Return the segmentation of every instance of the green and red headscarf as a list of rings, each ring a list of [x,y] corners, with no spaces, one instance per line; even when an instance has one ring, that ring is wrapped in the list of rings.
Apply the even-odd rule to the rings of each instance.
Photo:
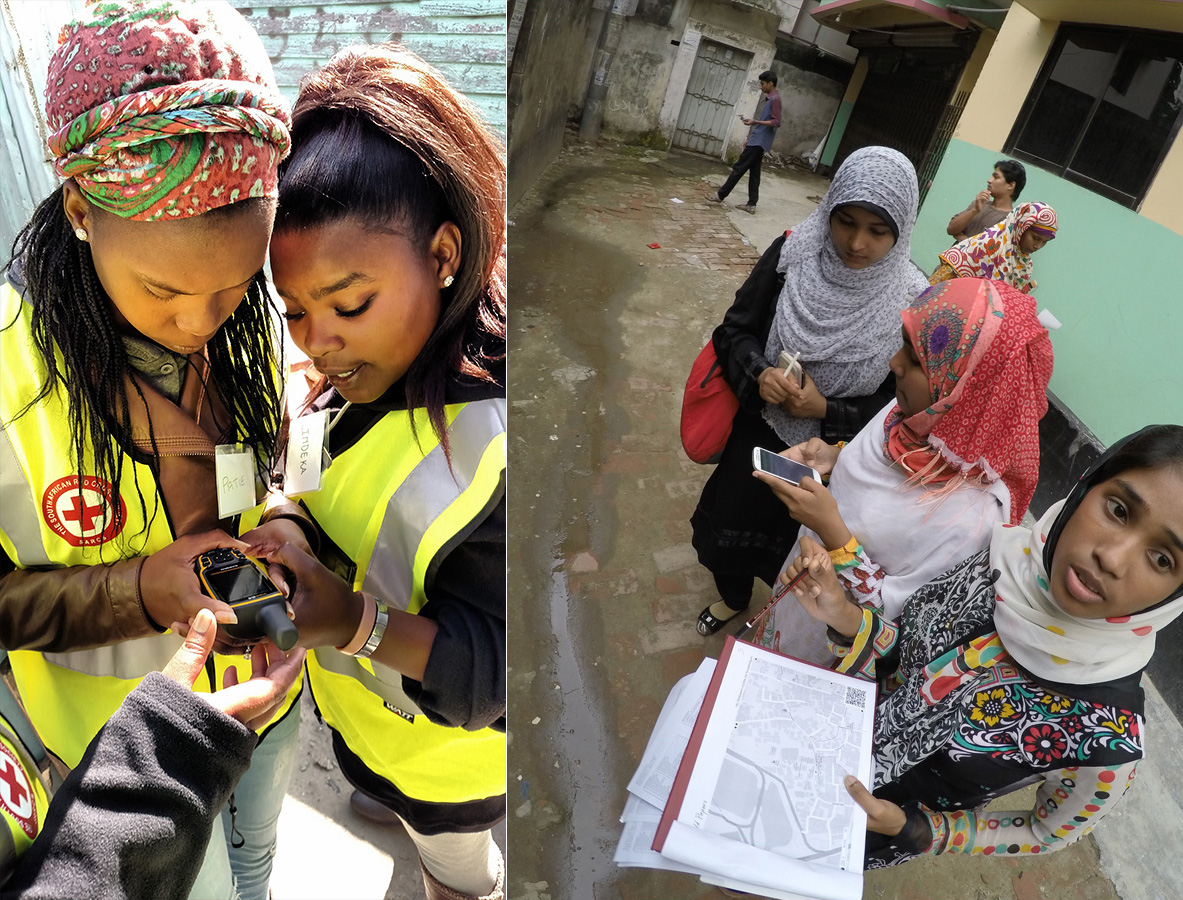
[[[1039,422],[1049,406],[1046,394],[1053,368],[1053,352],[1048,332],[1037,318],[1035,303],[1031,297],[1003,283],[975,278],[959,278],[928,288],[902,313],[903,325],[929,381],[930,406],[905,418],[897,405],[885,420],[885,453],[912,473],[920,483],[941,485],[962,478],[991,482],[1002,479],[1011,494],[1011,524],[1019,523],[1033,496],[1039,473]]]
[[[46,113],[51,133],[48,142],[59,175],[74,179],[90,203],[124,218],[147,221],[195,216],[250,197],[277,197],[277,168],[290,146],[288,110],[276,87],[270,61],[256,32],[228,3],[181,0],[123,0],[91,3],[87,17],[65,26],[50,62],[46,91]]]

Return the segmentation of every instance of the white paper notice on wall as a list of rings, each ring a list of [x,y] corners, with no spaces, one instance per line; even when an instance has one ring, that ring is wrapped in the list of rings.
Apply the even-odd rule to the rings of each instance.
[[[288,443],[284,471],[284,494],[290,496],[320,490],[323,471],[323,449],[327,413],[323,410],[297,417],[290,422]]]
[[[215,467],[219,518],[226,518],[250,509],[256,505],[255,464],[254,453],[239,442],[235,444],[219,445],[215,448]]]
[[[1049,331],[1061,328],[1062,324],[1055,315],[1050,312],[1046,307],[1038,315],[1038,319],[1045,328]]]

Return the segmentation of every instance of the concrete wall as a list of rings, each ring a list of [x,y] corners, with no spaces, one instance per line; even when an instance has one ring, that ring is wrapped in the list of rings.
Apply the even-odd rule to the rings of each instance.
[[[604,107],[603,130],[606,136],[629,139],[648,134],[656,144],[660,142],[660,117],[668,83],[679,53],[679,47],[671,42],[682,38],[692,2],[687,0],[659,4],[643,3],[638,5],[638,14],[628,19],[622,32],[618,49],[611,66],[609,87]],[[669,133],[664,136],[668,146]]]
[[[515,7],[525,6],[511,61],[508,94],[508,134],[509,203],[512,207],[561,149],[566,123],[581,110],[588,85],[592,58],[607,5],[587,0],[569,0],[561,4],[537,0],[516,0]]]
[[[846,84],[816,73],[805,70],[779,60],[774,60],[770,67],[778,76],[778,89],[782,103],[782,123],[776,134],[772,148],[774,152],[790,157],[803,157],[812,152],[826,135],[838,109],[845,90]]]
[[[723,156],[730,159],[738,155],[749,130],[740,121],[737,114],[753,115],[760,94],[757,75],[772,66],[779,15],[751,6],[707,0],[676,0],[662,4],[663,16],[644,16],[644,1],[624,31],[613,66],[604,119],[604,132],[626,140],[643,136],[664,147],[670,144],[700,39],[706,38],[752,54],[747,85],[735,105],[737,115],[726,139]]]

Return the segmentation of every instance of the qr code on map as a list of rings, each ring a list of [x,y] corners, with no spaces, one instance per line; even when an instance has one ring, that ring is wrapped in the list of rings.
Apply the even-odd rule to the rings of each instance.
[[[845,701],[846,705],[852,706],[859,709],[865,709],[865,704],[866,692],[857,688],[847,686],[846,690]]]

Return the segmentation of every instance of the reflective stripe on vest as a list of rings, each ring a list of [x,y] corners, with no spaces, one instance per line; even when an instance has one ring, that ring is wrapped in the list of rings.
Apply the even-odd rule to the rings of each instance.
[[[19,415],[43,387],[47,369],[31,338],[31,309],[7,283],[0,287],[0,358],[5,362],[0,384],[0,544],[19,567],[96,565],[146,555],[168,546],[174,540],[151,469],[124,456],[119,498],[90,475],[83,479],[83,495],[78,497],[78,472],[94,472],[94,458],[89,450],[80,467],[74,465],[66,398],[56,390]],[[77,765],[88,743],[146,673],[163,668],[182,642],[170,632],[95,649],[63,653],[9,652],[12,670],[28,713],[46,747],[71,767]],[[108,535],[103,529],[103,508],[117,501],[123,505],[125,522],[118,534]],[[215,656],[216,683],[221,684],[225,669],[234,665],[242,682],[251,678],[251,666],[234,657]],[[298,681],[272,722],[283,716],[299,693]],[[210,691],[204,669],[194,689]],[[149,521],[141,511],[137,480]]]
[[[417,614],[424,604],[424,579],[431,560],[483,512],[499,490],[506,463],[506,402],[501,399],[449,406],[446,410],[453,465],[451,472],[423,410],[415,411],[420,448],[411,435],[410,414],[404,411],[388,413],[353,446],[334,458],[321,491],[301,497],[325,532],[358,567],[353,588],[370,591],[393,607]],[[505,793],[505,734],[487,728],[475,732],[432,724],[403,692],[401,674],[379,663],[352,658],[331,649],[317,649],[308,655],[309,681],[322,715],[372,771],[391,782],[405,795],[422,801],[456,803],[496,796]]]

